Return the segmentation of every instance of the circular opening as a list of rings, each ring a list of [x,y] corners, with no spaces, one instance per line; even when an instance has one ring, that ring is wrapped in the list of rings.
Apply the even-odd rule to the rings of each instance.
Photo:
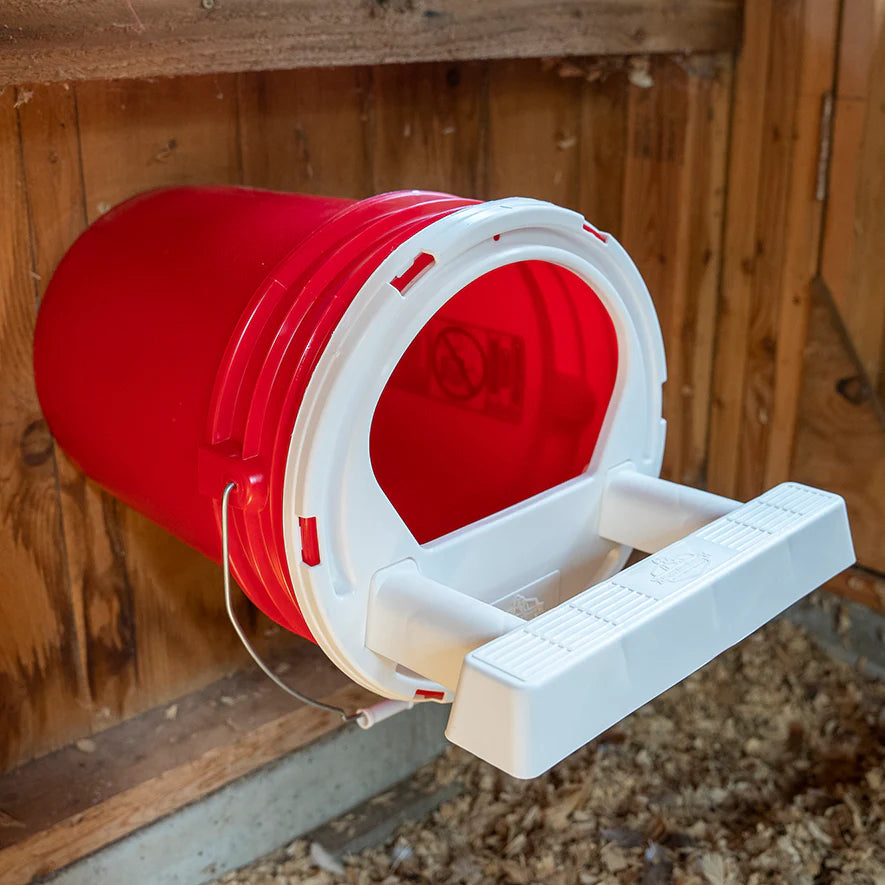
[[[370,431],[370,458],[378,483],[418,542],[423,544],[504,509],[581,474],[590,462],[614,387],[618,360],[616,333],[611,319],[597,295],[579,276],[557,265],[538,260],[504,265],[474,280],[448,301],[424,327],[398,363],[379,400]]]

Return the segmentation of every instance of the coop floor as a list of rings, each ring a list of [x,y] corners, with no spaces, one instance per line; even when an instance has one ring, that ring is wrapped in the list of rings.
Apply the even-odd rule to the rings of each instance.
[[[422,774],[425,779],[440,784],[460,782],[464,789],[427,818],[401,827],[386,843],[343,859],[343,871],[332,872],[338,861],[308,838],[218,881],[254,885],[312,885],[425,882],[436,883],[637,883],[641,885],[742,885],[746,883],[885,885],[885,685],[820,651],[799,627],[778,620],[626,720],[537,780],[520,783],[454,748]],[[346,816],[336,827],[347,829]]]

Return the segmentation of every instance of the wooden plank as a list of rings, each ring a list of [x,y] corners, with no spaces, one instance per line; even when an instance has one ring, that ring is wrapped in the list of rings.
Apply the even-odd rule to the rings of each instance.
[[[139,514],[116,501],[106,501],[101,513],[110,549],[123,558],[126,566],[119,582],[107,578],[97,592],[94,617],[97,627],[90,633],[90,655],[103,656],[107,633],[120,644],[111,649],[128,661],[117,678],[118,686],[103,684],[109,675],[106,666],[97,677],[104,691],[115,693],[104,702],[127,715],[206,683],[244,657],[224,612],[219,568]],[[76,89],[82,150],[84,201],[90,222],[122,199],[151,187],[180,184],[240,182],[241,178],[237,112],[236,79],[232,74],[173,80],[79,84]],[[237,603],[257,638],[275,629],[249,605]],[[123,623],[116,636],[113,629],[122,617]]]
[[[825,226],[821,263],[821,274],[831,292],[870,375],[877,374],[880,342],[872,331],[878,326],[877,318],[871,325],[863,315],[868,302],[857,293],[852,276],[858,260],[855,250],[866,238],[862,219],[858,217],[858,198],[867,191],[869,169],[861,170],[865,128],[870,127],[875,131],[876,105],[870,103],[870,88],[883,77],[873,78],[872,67],[877,44],[882,41],[885,30],[885,0],[853,0],[842,5],[839,47],[839,63],[836,87]]]
[[[83,201],[82,176],[75,92],[69,85],[60,84],[53,86],[35,86],[19,91],[18,111],[20,122],[24,168],[26,177],[28,201],[33,224],[32,237],[38,293],[41,297],[60,258],[87,224]]]
[[[53,443],[39,409],[34,386],[31,351],[36,308],[36,296],[16,104],[27,97],[9,90],[0,97],[0,271],[0,516],[0,728],[0,766],[40,751],[89,727],[85,674],[77,646],[76,625],[65,561]]]
[[[753,284],[750,290],[749,315],[742,342],[746,363],[737,464],[738,470],[735,497],[746,501],[762,492],[773,407],[778,339],[778,308],[781,296],[782,266],[791,231],[787,230],[785,221],[789,191],[792,150],[791,137],[797,96],[802,46],[802,3],[775,4],[771,21],[772,50],[766,87],[765,115],[762,122],[763,142],[760,167],[758,213],[753,222],[756,250]],[[779,427],[777,432],[792,432],[787,428]]]
[[[704,478],[712,349],[720,257],[727,128],[731,86],[730,65],[726,59],[709,59],[688,70],[670,60],[655,60],[647,74],[652,86],[632,85],[630,90],[629,141],[623,198],[622,241],[642,272],[656,305],[661,322],[668,362],[668,381],[664,388],[664,415],[669,424],[663,474],[680,482],[703,484]]]
[[[792,474],[796,479],[831,490],[845,497],[859,565],[885,575],[885,545],[881,542],[885,521],[885,428],[882,417],[859,376],[857,364],[848,349],[838,314],[821,287],[817,287],[812,310],[799,408],[799,418]]]
[[[744,388],[747,359],[745,341],[748,334],[758,246],[756,231],[763,149],[763,127],[771,41],[771,0],[747,0],[744,11],[744,36],[736,70],[732,130],[741,136],[732,140],[728,171],[722,278],[715,344],[714,376],[709,448],[708,483],[710,490],[732,497],[737,494],[739,452],[744,414]]]
[[[588,221],[600,229],[620,238],[622,227],[623,193],[627,139],[628,86],[626,72],[622,70],[609,71],[598,59],[583,65],[568,61],[557,66],[559,76],[577,76],[582,79],[581,104],[578,208]]]
[[[877,35],[878,42],[870,67],[869,94],[858,166],[858,180],[860,184],[852,229],[856,234],[850,285],[842,306],[842,315],[858,357],[881,402],[885,402],[885,287],[881,284],[885,276],[885,129],[885,3]]]
[[[354,198],[367,197],[372,190],[368,133],[371,107],[371,74],[367,68],[336,68],[327,70],[309,69],[242,74],[238,79],[240,130],[244,183],[254,186],[303,193]]]
[[[61,452],[57,464],[67,564],[77,626],[79,655],[88,679],[90,716],[93,727],[103,727],[126,710],[136,681],[131,592],[127,580],[123,550],[115,539],[114,508],[106,495],[84,477]],[[68,85],[34,86],[28,101],[19,107],[29,206],[33,221],[32,246],[40,296],[63,254],[86,225],[86,221],[75,92]]]
[[[491,63],[489,72],[488,195],[492,199],[513,196],[528,196],[546,200],[575,209],[579,197],[578,182],[581,84],[577,79],[559,77],[556,71],[530,60]]]
[[[14,770],[0,778],[0,804],[5,823],[0,832],[0,885],[17,885],[61,867],[209,793],[340,726],[338,715],[295,703],[253,667],[223,679],[198,692],[178,699],[173,706],[157,708],[105,731],[87,743],[71,746]],[[303,640],[287,661],[288,673],[297,673],[326,701],[352,711],[373,701],[373,695],[347,681],[316,648]]]
[[[817,273],[822,233],[823,204],[818,191],[819,164],[821,160],[821,117],[824,102],[833,89],[840,3],[836,0],[805,0],[803,17],[799,25],[802,36],[801,62],[792,127],[792,150],[789,165],[789,188],[784,215],[784,225],[788,235],[781,258],[780,281],[774,292],[779,294],[774,386],[762,486],[767,488],[789,478],[798,412],[803,360],[812,283]]]
[[[732,50],[739,36],[740,3],[736,0],[637,0],[628,4],[615,0],[557,0],[540,4],[531,0],[437,0],[431,6],[425,3],[340,0],[318,4],[309,0],[202,1],[184,5],[177,0],[138,0],[121,4],[115,0],[86,0],[67,7],[62,17],[48,0],[22,0],[6,10],[0,29],[0,85],[35,81],[156,76],[177,74],[422,61],[614,53],[618,54]]]
[[[622,243],[637,265],[653,298],[661,326],[667,360],[668,380],[663,389],[663,413],[668,422],[667,437],[662,476],[679,481],[683,472],[683,430],[681,406],[684,355],[679,347],[680,329],[686,309],[690,172],[694,150],[686,141],[695,90],[684,71],[670,60],[660,60],[643,73],[652,85],[631,85],[629,95],[628,152],[623,196]]]
[[[821,273],[845,320],[849,321],[852,304],[850,278],[857,231],[855,225],[856,200],[863,185],[859,174],[864,125],[867,114],[872,60],[885,15],[885,0],[854,0],[842,4],[838,66],[833,117],[831,153],[828,174],[826,217],[821,262]]]
[[[756,0],[747,4],[745,43],[738,70],[733,131],[742,135],[734,141],[730,162],[721,309],[718,323],[710,445],[710,489],[745,500],[787,476],[793,444],[809,289],[815,270],[820,238],[821,205],[816,196],[821,106],[832,83],[838,8],[834,0],[806,0],[802,3],[776,4]]]
[[[36,294],[40,301],[57,262],[85,225],[85,213],[83,208],[76,109],[73,91],[66,84],[20,90],[17,101],[23,166],[31,227],[30,235]],[[69,515],[67,490],[71,472],[69,461],[57,450],[53,440],[53,454],[59,489],[68,576],[76,632],[79,669],[88,677],[81,703],[95,710],[88,664],[81,559],[82,539],[71,537],[67,524]],[[64,736],[57,736],[58,743],[48,749],[65,742]]]
[[[444,191],[467,197],[481,197],[485,191],[485,131],[486,93],[485,88],[486,66],[470,62],[445,65],[400,65],[375,68],[373,72],[374,95],[373,134],[373,191],[380,192],[413,188]]]
[[[76,85],[87,214],[90,222],[121,200],[147,188],[179,184],[238,183],[241,179],[237,123],[236,77],[229,75],[132,82],[92,82]]]
[[[688,212],[687,232],[686,311],[676,346],[687,356],[681,363],[682,384],[679,388],[682,415],[669,417],[671,423],[675,417],[683,424],[680,476],[684,482],[698,486],[707,485],[708,455],[716,321],[718,310],[723,249],[723,227],[734,69],[732,58],[710,58],[710,67],[700,66],[693,75],[697,76],[695,101],[691,105],[690,126],[687,140],[692,152],[691,188],[687,205],[681,209]],[[676,378],[672,376],[671,383],[675,394]]]

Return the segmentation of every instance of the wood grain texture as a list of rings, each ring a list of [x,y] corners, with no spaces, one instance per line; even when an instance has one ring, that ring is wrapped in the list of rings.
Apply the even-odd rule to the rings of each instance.
[[[540,62],[499,62],[491,65],[489,75],[488,146],[488,196],[493,199],[514,196],[532,197],[546,200],[574,209],[579,196],[578,185],[581,83],[577,79],[563,78]]]
[[[885,398],[885,366],[883,338],[885,334],[885,296],[881,287],[869,288],[865,280],[882,274],[875,266],[876,258],[881,256],[882,229],[881,224],[885,202],[885,179],[883,175],[882,143],[885,138],[885,98],[882,93],[885,76],[882,59],[885,55],[885,2],[881,0],[855,0],[842,6],[838,73],[836,87],[825,226],[820,271],[834,298],[866,371]]]
[[[691,185],[688,204],[680,208],[687,213],[686,307],[675,345],[686,357],[680,360],[679,414],[675,418],[681,423],[680,446],[674,455],[679,465],[674,474],[684,482],[700,487],[707,487],[710,410],[713,376],[715,329],[718,312],[722,260],[724,251],[723,232],[734,67],[730,59],[719,57],[689,69],[695,79],[687,139],[692,158]],[[673,390],[675,395],[675,376],[671,375]]]
[[[89,636],[97,661],[109,657],[102,647],[107,634],[114,638],[110,648],[127,660],[119,678],[129,683],[116,689],[116,710],[129,715],[211,680],[244,657],[224,612],[220,569],[156,525],[115,500],[106,499],[102,507],[103,530],[110,550],[126,563],[117,583],[104,579],[89,612],[96,625]],[[89,222],[125,198],[148,188],[174,184],[237,183],[242,179],[238,134],[236,78],[231,74],[177,80],[78,84],[76,88],[82,156],[84,201]],[[239,608],[259,636],[271,625],[242,600]],[[113,658],[100,674],[103,689]],[[122,617],[123,628],[114,632]]]
[[[885,576],[885,427],[858,375],[857,365],[846,345],[846,339],[837,310],[822,287],[817,287],[805,355],[796,444],[791,474],[798,480],[831,490],[845,497],[859,564]]]
[[[122,200],[148,188],[186,184],[238,183],[242,177],[238,135],[236,79],[232,74],[153,81],[91,82],[76,85],[87,217],[90,222]]]
[[[636,0],[628,4],[614,0],[576,0],[539,3],[529,0],[446,0],[386,3],[379,0],[335,0],[321,4],[304,0],[261,0],[182,4],[179,0],[135,0],[130,5],[108,0],[88,0],[67,6],[63,17],[49,0],[18,0],[6,9],[0,29],[0,85],[35,81],[162,76],[178,74],[423,61],[585,54],[718,51],[734,49],[739,35],[739,0]]]
[[[800,73],[802,45],[802,3],[775,4],[771,21],[772,48],[765,91],[765,114],[762,122],[763,144],[760,167],[758,213],[753,223],[757,251],[749,303],[749,322],[741,342],[746,352],[746,373],[744,378],[742,422],[738,451],[737,498],[746,501],[762,492],[776,383],[775,370],[778,351],[778,308],[781,296],[783,262],[790,234],[783,222],[789,197],[789,179],[792,150],[793,115]]]
[[[772,0],[747,0],[744,11],[744,37],[736,68],[731,130],[742,135],[731,142],[727,179],[727,196],[722,277],[716,330],[713,397],[711,404],[708,480],[710,490],[733,498],[737,494],[739,453],[744,419],[744,389],[747,360],[746,341],[750,324],[752,296],[759,243],[756,228],[759,200],[765,112],[764,97],[767,85],[772,35],[771,28]]]
[[[578,187],[577,207],[588,221],[600,229],[620,238],[622,229],[623,193],[627,139],[628,86],[625,72],[621,69],[609,72],[564,65],[558,68],[559,76],[577,75],[584,81],[581,88]]]
[[[135,685],[135,639],[133,633],[131,590],[126,572],[124,549],[116,542],[115,509],[109,498],[83,476],[59,450],[56,455],[68,571],[79,640],[78,645],[82,666],[88,678],[90,720],[99,728],[130,708]],[[57,263],[87,224],[75,92],[67,85],[36,86],[29,100],[19,108],[24,163],[30,210],[39,223],[34,226],[32,241],[38,289],[41,296]]]
[[[698,69],[687,69],[670,60],[656,60],[648,72],[654,87],[632,86],[630,92],[627,154],[622,213],[622,243],[637,263],[655,302],[663,332],[668,366],[668,380],[664,387],[664,413],[668,426],[663,475],[677,481],[700,485],[704,483],[713,338],[718,281],[730,87],[729,65],[726,60],[713,59]]]
[[[858,194],[852,229],[856,232],[849,288],[841,305],[843,318],[863,368],[881,402],[885,402],[885,286],[881,283],[885,277],[885,140],[885,3],[878,20],[877,43],[870,66],[869,95],[864,122],[858,166]]]
[[[372,136],[373,192],[415,188],[444,191],[467,197],[482,197],[486,191],[485,120],[487,109],[486,80],[487,70],[485,64],[468,62],[443,65],[400,65],[375,68],[373,72],[374,91]]]
[[[365,68],[337,68],[326,70],[308,69],[241,74],[238,78],[240,135],[244,183],[252,186],[310,194],[355,198],[367,196],[371,193],[370,123],[372,87],[370,70]]]
[[[828,188],[825,231],[821,262],[821,272],[836,302],[844,315],[855,236],[853,224],[859,185],[858,168],[869,93],[871,65],[879,29],[877,11],[885,8],[883,0],[855,0],[842,6],[837,74],[834,102],[831,159],[828,172]]]
[[[821,119],[823,103],[833,89],[840,3],[836,0],[805,0],[800,26],[802,37],[800,71],[792,111],[792,153],[789,164],[788,192],[783,221],[787,235],[781,260],[777,324],[777,345],[774,367],[774,387],[766,447],[763,489],[789,478],[797,422],[811,290],[819,263],[824,205],[818,194],[818,178],[821,159]]]
[[[39,409],[34,386],[31,347],[37,300],[29,229],[26,185],[21,162],[15,91],[11,90],[0,96],[0,253],[0,489],[0,739],[0,768],[56,740],[66,740],[88,728],[88,702],[83,661],[79,651],[74,611],[70,595],[58,495],[53,442]]]
[[[821,105],[831,87],[834,72],[837,4],[828,0],[782,3],[754,0],[746,5],[744,50],[739,61],[732,131],[742,136],[733,140],[730,159],[722,289],[717,337],[709,460],[711,490],[746,500],[787,476],[792,452],[810,286],[815,273],[820,241],[821,205],[816,196]]]
[[[193,694],[179,698],[173,706],[156,708],[98,735],[86,750],[71,746],[0,776],[0,807],[15,825],[0,829],[0,885],[17,885],[65,865],[201,797],[340,726],[340,719],[334,714],[295,703],[255,670],[233,674]],[[347,681],[316,648],[305,644],[286,660],[290,669],[309,679],[319,697],[350,710],[373,702],[374,696]]]

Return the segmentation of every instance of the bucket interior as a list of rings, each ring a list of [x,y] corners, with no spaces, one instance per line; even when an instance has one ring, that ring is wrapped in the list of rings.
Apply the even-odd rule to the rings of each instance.
[[[370,432],[370,458],[377,481],[417,541],[423,544],[493,514],[581,474],[590,462],[613,390],[618,366],[617,340],[613,323],[600,299],[580,277],[557,265],[540,261],[524,261],[499,267],[472,281],[445,304],[424,327],[398,363],[379,400]]]

